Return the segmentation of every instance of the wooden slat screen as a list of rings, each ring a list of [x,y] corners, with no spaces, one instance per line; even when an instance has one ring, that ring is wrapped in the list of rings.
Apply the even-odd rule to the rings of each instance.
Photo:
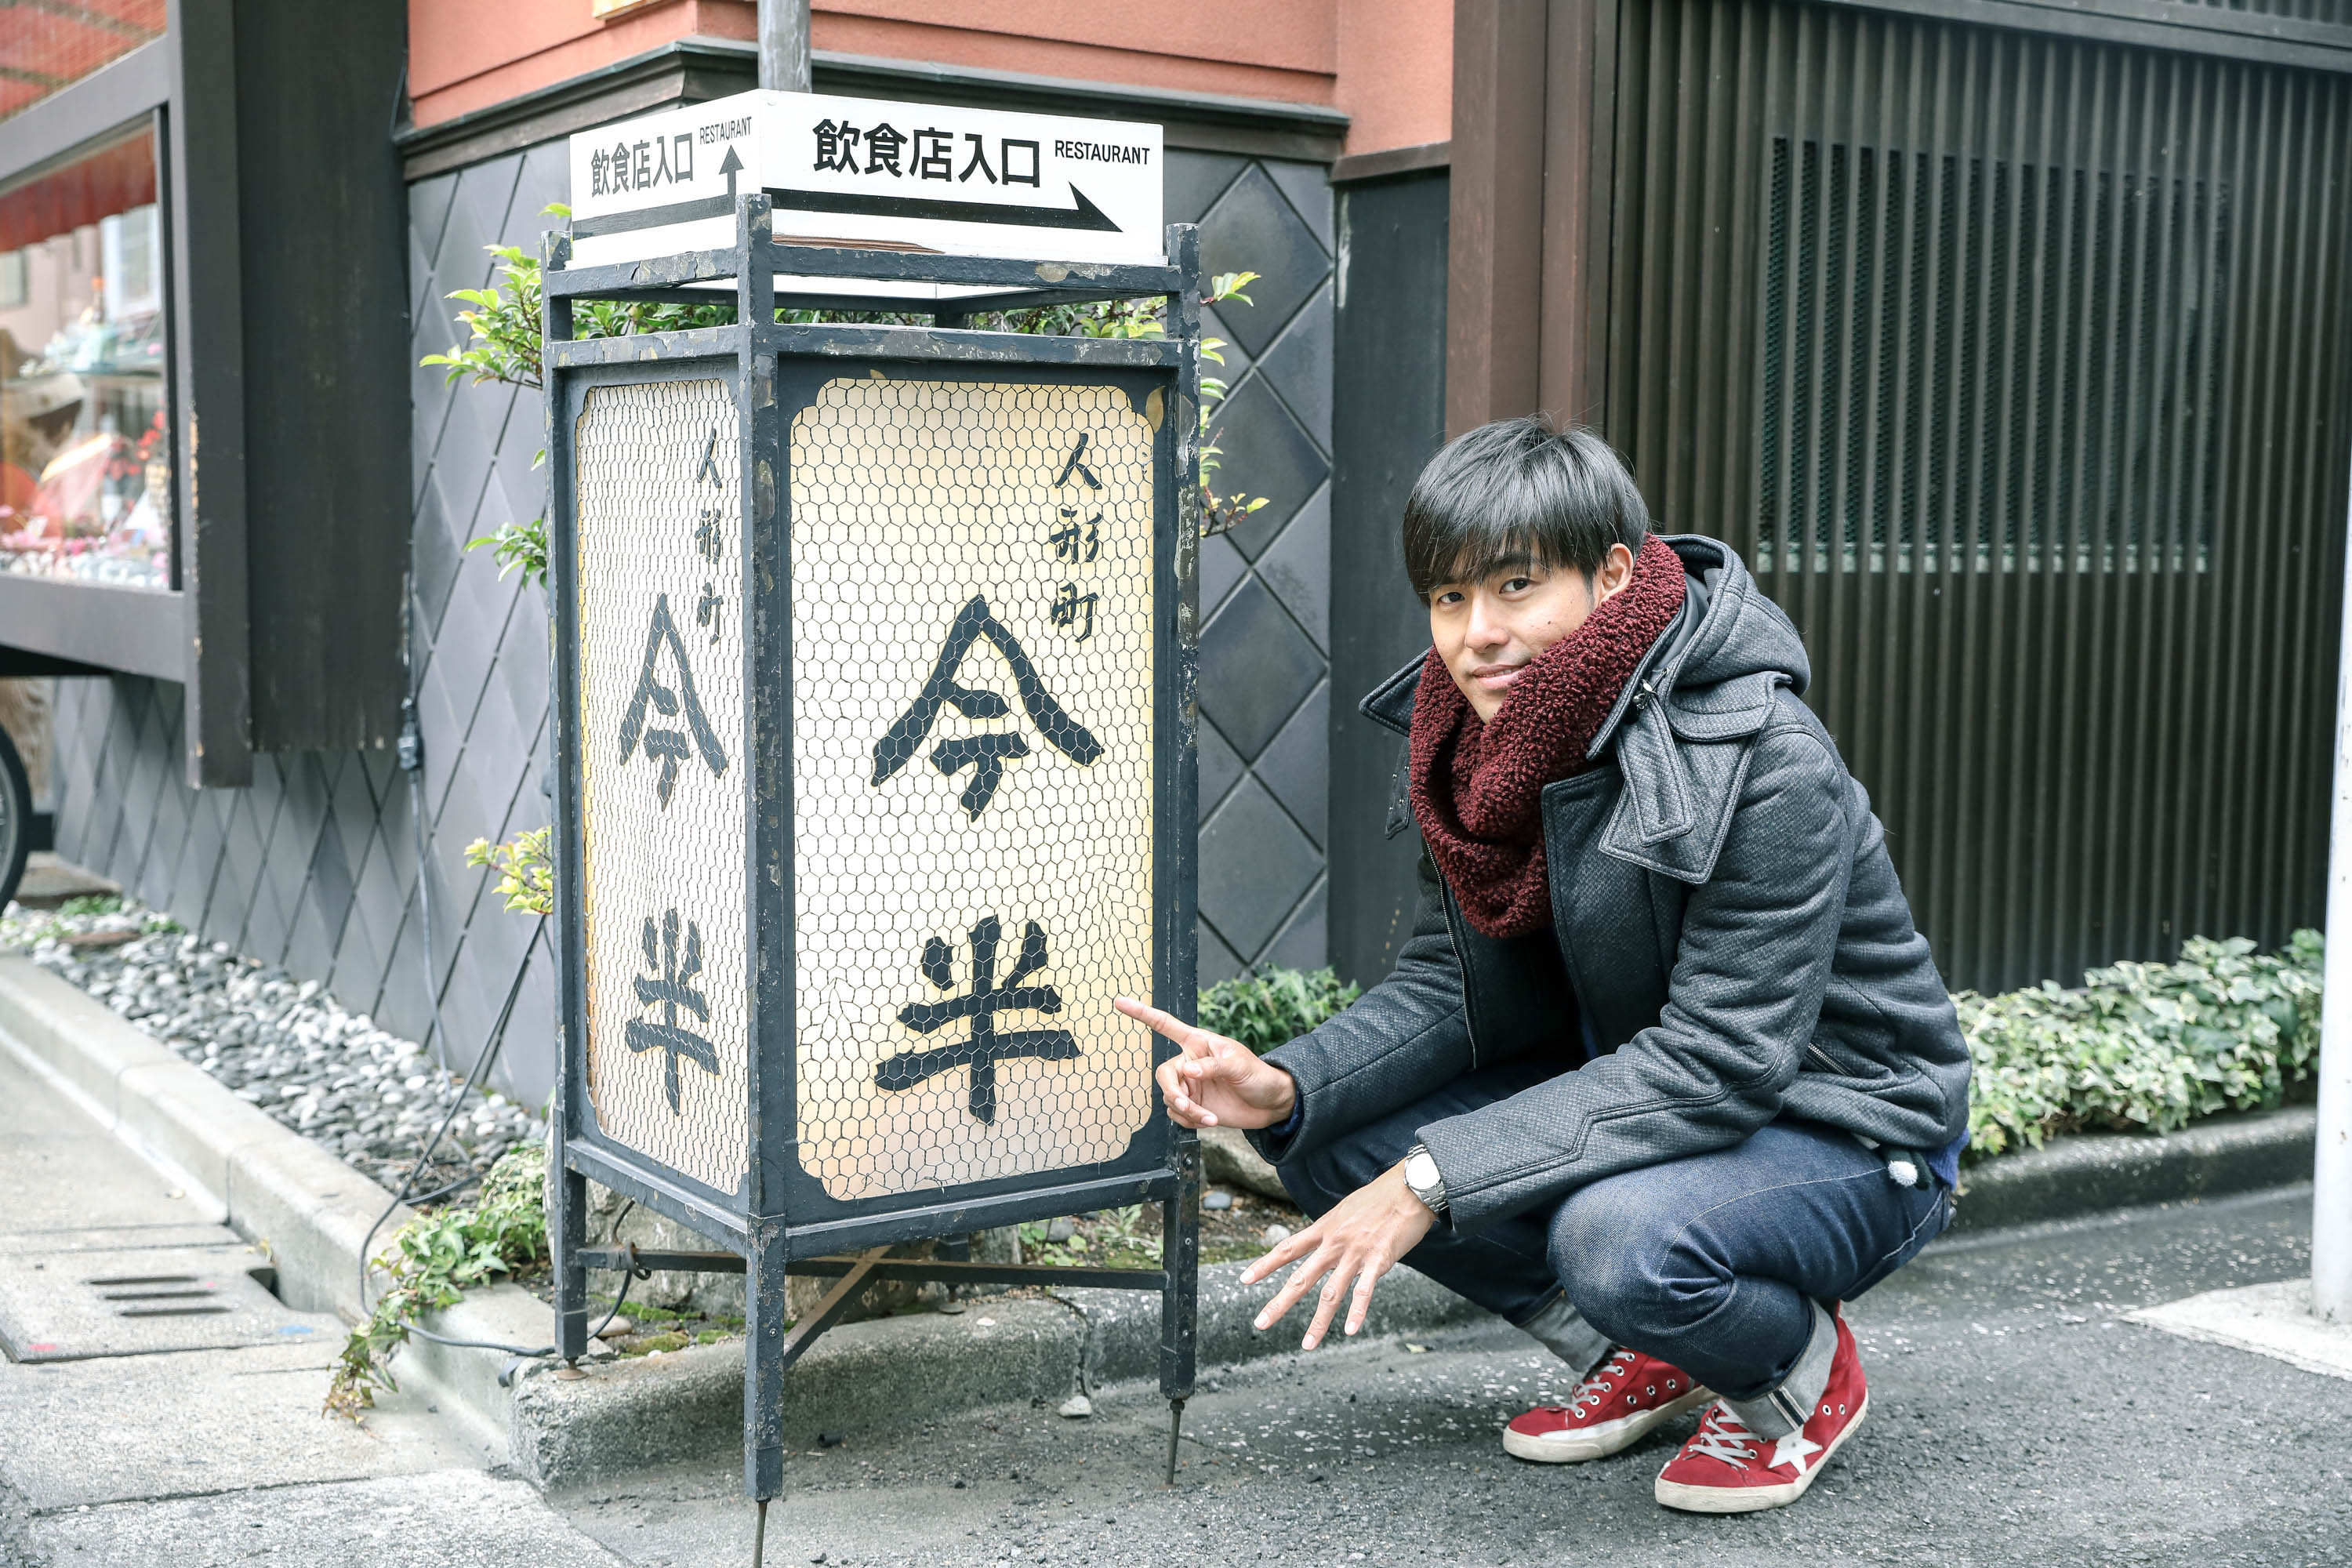
[[[1627,0],[1617,8],[1601,424],[1633,462],[1663,526],[1728,537],[1804,631],[1815,667],[1810,696],[1873,795],[1917,913],[1954,984],[2007,987],[2122,958],[2168,955],[2189,933],[2280,939],[2321,911],[2347,450],[2347,163],[2352,82],[2338,76],[1832,7],[1738,0]]]

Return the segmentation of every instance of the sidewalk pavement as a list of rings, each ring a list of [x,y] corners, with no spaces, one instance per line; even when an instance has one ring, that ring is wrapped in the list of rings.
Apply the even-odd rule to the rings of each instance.
[[[371,1568],[584,1568],[621,1562],[569,1526],[527,1483],[485,1473],[483,1442],[410,1394],[387,1400],[363,1431],[319,1413],[342,1325],[332,1314],[283,1311],[279,1342],[230,1348],[23,1363],[0,1359],[0,1568],[180,1568],[211,1563],[367,1564]],[[120,1273],[143,1255],[206,1256],[224,1276],[268,1262],[222,1226],[223,1215],[155,1172],[14,1058],[0,1054],[0,1289],[21,1305],[55,1279],[78,1288],[93,1268]]]
[[[2352,1323],[2323,1321],[2315,1314],[2313,1283],[2308,1277],[2209,1292],[2182,1300],[2146,1308],[2130,1315],[2133,1321],[2177,1334],[2269,1355],[2312,1373],[2352,1380]]]

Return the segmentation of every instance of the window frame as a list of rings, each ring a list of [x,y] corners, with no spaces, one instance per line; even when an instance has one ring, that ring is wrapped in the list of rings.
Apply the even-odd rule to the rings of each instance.
[[[206,18],[173,5],[164,33],[0,122],[0,182],[10,182],[100,145],[143,118],[154,124],[165,274],[162,280],[168,346],[164,393],[173,451],[173,585],[168,589],[133,589],[0,574],[0,674],[138,674],[183,684],[186,709],[186,771],[192,784],[246,785],[252,776],[244,512],[243,367],[234,53],[226,8]],[[194,481],[199,431],[204,462],[201,491]]]

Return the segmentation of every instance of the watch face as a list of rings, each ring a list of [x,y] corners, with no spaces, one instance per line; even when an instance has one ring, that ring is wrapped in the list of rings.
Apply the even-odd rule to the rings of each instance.
[[[1411,1156],[1406,1163],[1404,1174],[1409,1186],[1426,1189],[1435,1186],[1438,1181],[1438,1173],[1433,1158],[1425,1152],[1419,1152]]]

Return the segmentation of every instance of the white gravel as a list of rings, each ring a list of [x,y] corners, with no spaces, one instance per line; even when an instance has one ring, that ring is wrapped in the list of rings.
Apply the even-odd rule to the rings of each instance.
[[[313,981],[304,981],[184,932],[166,917],[124,899],[116,910],[66,914],[8,904],[0,913],[0,948],[18,947],[291,1129],[318,1142],[378,1182],[395,1191],[463,1082],[431,1060],[421,1045],[383,1031],[367,1015],[350,1012]],[[421,1186],[432,1187],[488,1164],[517,1142],[537,1135],[540,1123],[530,1110],[495,1091],[467,1096]],[[89,937],[117,932],[130,933],[119,945],[89,945]]]

